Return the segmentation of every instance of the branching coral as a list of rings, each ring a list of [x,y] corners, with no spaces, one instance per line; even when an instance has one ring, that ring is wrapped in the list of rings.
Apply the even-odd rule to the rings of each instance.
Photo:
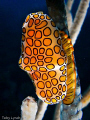
[[[81,0],[80,3],[80,4],[78,8],[77,12],[72,25],[70,31],[69,29],[70,35],[71,40],[72,38],[72,44],[74,45],[79,34],[83,23],[86,16],[87,10],[89,6],[89,0]],[[67,17],[68,17],[68,16],[67,15]]]
[[[72,40],[73,45],[74,45],[80,32],[81,28],[85,18],[89,4],[89,0],[81,0],[80,4],[77,11],[76,15],[73,22],[73,19],[72,21],[71,9],[74,2],[74,0],[68,0],[68,1],[65,7],[64,2],[64,0],[55,0],[57,1],[50,0],[52,1],[46,0],[47,1],[47,5],[48,7],[49,13],[51,17],[54,21],[59,29],[64,31],[69,35]],[[57,104],[54,117],[54,120],[77,120],[82,118],[82,109],[90,103],[90,87],[88,91],[81,100],[81,89],[79,81],[79,79],[77,76],[76,86],[76,90],[74,102],[70,105],[65,105],[62,103]],[[22,120],[39,120],[43,119],[45,111],[47,110],[48,105],[40,100],[39,99],[38,106],[38,111],[37,108],[37,104],[32,98],[28,97],[22,103],[22,108],[21,106],[22,114]],[[66,11],[65,13],[65,9],[66,7]],[[67,19],[66,21],[66,17],[67,15]],[[68,22],[68,26],[67,24]],[[37,115],[36,113],[37,111]]]
[[[22,102],[21,111],[21,120],[34,120],[36,115],[37,110],[38,106],[37,108],[37,104],[34,99],[34,98],[27,96],[29,97],[25,98]]]

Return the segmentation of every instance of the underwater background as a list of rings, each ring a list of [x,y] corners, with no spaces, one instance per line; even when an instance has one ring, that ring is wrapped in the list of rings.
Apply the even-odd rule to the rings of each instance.
[[[33,84],[26,72],[25,72],[19,68],[18,64],[19,56],[20,58],[21,47],[22,27],[22,25],[27,15],[34,12],[42,11],[48,15],[48,11],[47,7],[46,2],[45,0],[25,0],[27,1],[19,0],[0,0],[0,120],[2,119],[2,116],[15,117],[20,117],[21,112],[20,109],[21,104],[23,99],[24,99],[28,96],[30,96],[34,97],[37,102],[38,99],[35,93],[35,89]],[[74,46],[74,52],[77,69],[80,80],[82,93],[84,93],[87,88],[89,87],[90,83],[90,9],[89,7],[86,18],[83,25],[75,45]],[[55,105],[50,105],[47,110],[45,116],[43,120],[52,120],[53,118],[53,114],[55,107]],[[90,105],[89,105],[84,109],[83,110],[83,116],[82,120],[90,120]],[[77,9],[78,3],[79,5],[80,0],[75,0],[75,2],[72,10],[73,16],[74,17]]]

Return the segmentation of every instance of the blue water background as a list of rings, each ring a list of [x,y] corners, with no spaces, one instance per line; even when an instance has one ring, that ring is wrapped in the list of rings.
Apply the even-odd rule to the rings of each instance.
[[[13,116],[15,117],[20,116],[20,106],[22,101],[25,97],[30,96],[34,97],[36,100],[38,99],[35,93],[35,89],[28,75],[18,67],[18,61],[20,56],[21,48],[21,39],[22,29],[22,25],[25,19],[28,14],[33,12],[42,11],[47,14],[48,14],[48,10],[46,5],[46,1],[44,0],[0,0],[0,85],[1,89],[0,100],[0,104],[1,108],[0,113],[1,120],[2,116]],[[90,7],[88,10],[87,16],[82,27],[81,31],[79,35],[76,43],[74,47],[75,51],[75,58],[78,74],[79,76],[83,94],[90,84]],[[44,120],[52,120],[55,107],[55,105],[48,107],[48,111],[46,112]],[[89,120],[90,118],[90,104],[84,111],[83,120]],[[72,12],[74,18],[79,2],[79,0],[76,0],[73,7]]]

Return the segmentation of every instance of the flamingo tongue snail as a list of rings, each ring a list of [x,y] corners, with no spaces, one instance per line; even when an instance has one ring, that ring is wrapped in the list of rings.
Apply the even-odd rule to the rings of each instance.
[[[75,96],[76,82],[76,73],[75,68],[73,50],[74,52],[73,46],[71,42],[71,39],[69,39],[67,34],[65,34],[65,32],[59,30],[56,26],[52,19],[47,15],[42,12],[35,12],[37,13],[32,13],[27,16],[23,25],[22,30],[22,43],[21,41],[22,46],[21,51],[21,55],[19,60],[19,64],[20,68],[27,72],[30,77],[31,77],[36,88],[36,93],[37,95],[40,99],[48,104],[54,104],[58,103],[63,100],[64,104],[71,104],[73,101]]]

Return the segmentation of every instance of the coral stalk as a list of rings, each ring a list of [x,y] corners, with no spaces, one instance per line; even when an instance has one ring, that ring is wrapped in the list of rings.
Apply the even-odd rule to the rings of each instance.
[[[63,31],[67,34],[68,34],[68,30],[67,21],[66,16],[67,18],[66,13],[64,0],[46,0],[47,5],[49,14],[50,16],[53,20],[58,28],[62,31]]]
[[[47,104],[39,99],[38,102],[38,110],[36,115],[36,119],[34,120],[42,120],[44,116],[46,109],[47,111],[48,104]]]
[[[68,0],[67,3],[68,10],[71,11],[74,1],[75,0]]]
[[[67,17],[68,29],[70,31],[73,21],[72,22],[72,17],[71,13],[68,8],[68,6],[66,6],[66,13]]]
[[[72,40],[72,44],[74,45],[79,34],[84,21],[87,11],[87,10],[89,6],[89,0],[81,0],[81,1],[76,14],[73,25],[72,26],[70,32],[70,37]]]
[[[61,104],[62,105],[61,109],[61,113],[60,116],[61,120],[79,120],[77,119],[81,120],[82,116],[82,105],[80,101],[81,99],[81,89],[79,81],[79,78],[76,79],[77,84],[76,87],[75,98],[73,103],[69,105]]]
[[[21,109],[21,120],[35,120],[35,118],[37,110],[37,104],[34,99],[34,98],[27,96],[29,97],[25,98],[22,102]]]
[[[90,85],[87,91],[84,95],[81,101],[82,104],[82,108],[86,107],[90,102]]]
[[[53,120],[60,120],[60,110],[61,102],[57,104],[56,107],[55,111],[54,118]]]

